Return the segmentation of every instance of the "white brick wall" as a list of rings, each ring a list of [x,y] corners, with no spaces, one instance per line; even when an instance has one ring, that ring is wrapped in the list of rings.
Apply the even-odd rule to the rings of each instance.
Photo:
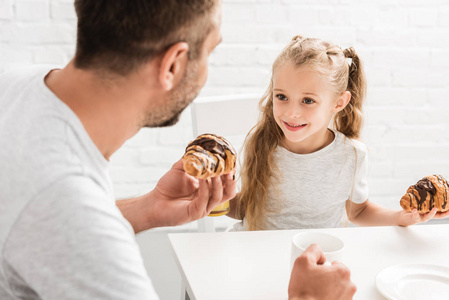
[[[398,201],[408,186],[423,176],[432,173],[440,173],[449,178],[449,105],[449,0],[224,0],[223,41],[211,57],[209,80],[201,95],[244,93],[264,93],[270,76],[271,63],[281,49],[293,35],[299,34],[332,40],[343,47],[354,46],[365,62],[368,85],[368,95],[365,113],[366,119],[363,138],[370,150],[370,173],[369,178],[372,200],[388,207],[398,207]],[[76,31],[76,18],[71,0],[0,0],[0,72],[19,66],[39,63],[63,65],[73,56]],[[112,157],[110,169],[118,199],[144,193],[153,187],[161,175],[182,155],[185,145],[192,139],[190,114],[188,108],[177,126],[161,129],[144,129]]]

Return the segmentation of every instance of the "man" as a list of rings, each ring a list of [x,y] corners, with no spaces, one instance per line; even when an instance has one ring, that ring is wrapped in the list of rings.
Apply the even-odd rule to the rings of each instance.
[[[221,8],[219,0],[104,0],[74,0],[79,23],[75,58],[63,69],[48,70],[40,68],[6,74],[0,77],[0,213],[0,299],[157,299],[134,238],[135,233],[154,227],[178,225],[206,216],[215,206],[234,197],[236,186],[231,174],[208,180],[197,180],[185,174],[180,160],[161,178],[154,190],[140,197],[115,202],[107,170],[109,157],[142,127],[168,126],[176,123],[180,113],[195,97],[206,81],[209,54],[220,42]],[[315,295],[325,299],[344,299],[352,297],[356,289],[349,279],[349,271],[342,265],[322,266],[324,259],[319,249],[311,248],[296,261],[289,288],[290,299],[299,299]]]

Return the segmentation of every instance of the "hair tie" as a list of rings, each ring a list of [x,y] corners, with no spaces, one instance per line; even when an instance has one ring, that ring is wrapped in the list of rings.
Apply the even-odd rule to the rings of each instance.
[[[297,35],[293,37],[292,40],[293,41],[297,42],[295,41],[301,41],[303,38],[303,36],[299,35]]]
[[[355,56],[355,52],[354,48],[350,47],[343,50],[343,53],[350,68],[353,63],[353,60]]]

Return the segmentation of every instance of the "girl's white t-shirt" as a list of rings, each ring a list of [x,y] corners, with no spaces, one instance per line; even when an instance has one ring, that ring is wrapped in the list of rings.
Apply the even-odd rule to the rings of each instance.
[[[108,174],[108,163],[90,138],[77,116],[45,86],[44,79],[49,69],[45,67],[25,70],[0,76],[0,139],[2,143],[0,150],[0,300],[17,299],[74,299],[142,300],[158,299],[147,273],[131,226],[116,206],[111,181]]]
[[[335,136],[333,142],[324,148],[310,154],[299,154],[293,153],[281,146],[276,149],[274,155],[278,170],[275,188],[270,187],[268,197],[268,207],[270,211],[266,213],[265,219],[268,230],[287,229],[320,228],[330,228],[342,226],[342,220],[346,220],[345,205],[347,200],[357,203],[364,203],[368,198],[367,169],[367,148],[362,142],[346,138],[343,134],[337,131],[333,131]],[[234,226],[235,230],[246,230],[245,218],[242,224]]]

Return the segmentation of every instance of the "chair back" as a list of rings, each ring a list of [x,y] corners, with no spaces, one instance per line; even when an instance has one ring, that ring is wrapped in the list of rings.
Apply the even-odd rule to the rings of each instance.
[[[239,156],[242,154],[242,148],[245,137],[252,127],[256,125],[259,113],[258,106],[261,95],[257,94],[238,94],[236,95],[223,96],[201,97],[197,98],[191,105],[192,124],[193,136],[195,139],[199,134],[210,133],[219,135],[224,137],[233,145]],[[201,232],[214,232],[216,227],[228,227],[231,219],[224,216],[222,217],[208,217],[198,220],[198,230]]]

